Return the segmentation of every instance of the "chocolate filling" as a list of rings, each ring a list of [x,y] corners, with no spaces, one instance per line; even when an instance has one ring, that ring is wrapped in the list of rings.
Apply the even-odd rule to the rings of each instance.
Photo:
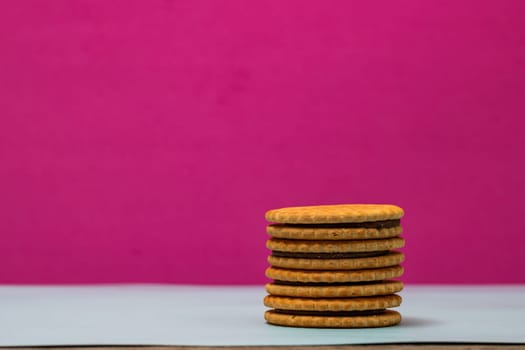
[[[290,252],[276,251],[272,251],[272,256],[276,257],[291,258],[296,258],[319,259],[341,259],[358,258],[375,257],[384,255],[388,254],[388,251],[362,252],[353,252],[331,253],[303,252]]]
[[[296,286],[303,286],[307,287],[312,286],[346,286],[365,285],[373,283],[375,283],[371,281],[357,282],[294,282],[278,280],[274,280],[273,284],[277,285]]]
[[[386,309],[372,310],[348,311],[316,311],[294,310],[286,310],[276,309],[273,311],[281,314],[294,315],[321,316],[336,317],[352,316],[356,316],[377,315],[383,313]]]
[[[351,223],[344,223],[322,224],[274,224],[277,226],[295,227],[302,228],[354,228],[388,228],[395,227],[400,225],[400,219],[395,220],[390,220],[369,222]]]

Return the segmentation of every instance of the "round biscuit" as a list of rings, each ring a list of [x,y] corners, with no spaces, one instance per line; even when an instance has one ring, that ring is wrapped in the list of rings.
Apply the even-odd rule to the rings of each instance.
[[[266,311],[264,316],[266,321],[270,324],[282,326],[316,328],[368,328],[392,326],[401,322],[401,316],[397,311],[387,310],[380,314],[375,315],[357,316],[319,316],[297,315],[291,315],[271,310]]]
[[[309,270],[300,270],[286,269],[274,267],[270,267],[266,269],[266,277],[276,280],[291,282],[312,283],[329,283],[352,282],[378,281],[387,279],[396,278],[402,275],[404,270],[402,266],[396,266],[372,269],[354,270],[339,270],[331,271]]]
[[[267,295],[264,299],[264,305],[267,307],[282,310],[307,311],[328,311],[332,312],[341,311],[351,311],[378,310],[396,307],[401,304],[402,298],[398,295],[392,294],[390,295],[365,297],[347,298],[329,298],[325,299],[313,298],[283,297],[283,296]]]
[[[381,251],[402,248],[405,243],[404,239],[400,237],[395,237],[391,238],[381,239],[357,240],[333,241],[292,240],[286,239],[270,238],[266,244],[267,248],[271,250],[286,252],[303,252],[326,253],[355,252],[362,252]]]
[[[295,297],[314,298],[342,298],[367,296],[386,295],[400,292],[403,288],[403,283],[399,281],[388,280],[374,283],[340,286],[342,285],[314,286],[290,285],[286,285],[271,283],[266,284],[266,291],[270,294],[275,295]]]
[[[331,227],[320,227],[294,226],[278,224],[267,225],[266,231],[269,235],[275,238],[306,240],[353,240],[378,239],[396,237],[402,234],[403,230],[401,226],[398,226],[386,228],[353,228]]]
[[[385,255],[361,258],[323,259],[297,258],[291,258],[274,256],[272,255],[268,256],[268,261],[272,266],[284,268],[308,270],[349,270],[368,269],[384,267],[398,265],[404,261],[404,254],[399,252],[390,252]]]
[[[350,223],[379,221],[395,219],[400,219],[404,214],[403,210],[398,206],[386,204],[341,204],[339,205],[332,205],[310,206],[292,207],[270,210],[266,212],[265,217],[267,221],[277,223],[300,224],[346,223]]]

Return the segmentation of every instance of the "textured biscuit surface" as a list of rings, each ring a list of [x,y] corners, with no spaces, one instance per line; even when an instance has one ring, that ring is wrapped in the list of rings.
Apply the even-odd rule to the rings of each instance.
[[[268,225],[266,230],[269,235],[276,238],[306,240],[353,240],[376,239],[395,237],[399,236],[403,230],[401,226],[397,226],[388,228],[367,228],[363,227],[359,228],[329,227],[295,226],[277,224],[275,225]]]
[[[288,297],[271,295],[267,295],[264,299],[264,305],[268,307],[283,310],[310,311],[349,311],[376,310],[396,307],[401,304],[402,298],[397,295],[393,294],[391,295],[366,297],[346,298],[329,298],[325,299]]]
[[[380,256],[359,258],[343,259],[321,259],[299,258],[276,257],[271,255],[268,257],[268,261],[272,266],[284,268],[311,270],[345,270],[368,269],[384,267],[398,265],[404,261],[404,254],[399,252],[390,252],[385,255]]]
[[[404,213],[400,207],[394,205],[384,204],[343,204],[339,205],[309,206],[276,209],[268,211],[265,216],[267,221],[278,223],[299,224],[347,223],[378,221],[396,219],[400,219]]]
[[[275,295],[295,297],[314,298],[334,298],[357,297],[367,296],[386,295],[400,292],[403,288],[403,283],[399,281],[382,281],[374,283],[353,285],[337,285],[317,286],[285,285],[273,283],[266,284],[266,291],[270,294]]]
[[[328,283],[351,282],[377,281],[399,277],[403,274],[403,267],[398,265],[396,266],[373,269],[353,270],[338,270],[332,271],[310,270],[300,270],[286,269],[274,267],[269,267],[266,271],[266,277],[276,280],[290,282],[313,283]]]
[[[375,315],[357,316],[336,316],[332,317],[328,316],[288,315],[274,310],[265,311],[265,319],[268,323],[276,325],[296,327],[323,328],[367,328],[392,326],[398,324],[401,320],[401,316],[397,311],[387,310],[380,314]]]
[[[308,252],[329,253],[352,252],[362,252],[381,251],[393,249],[402,248],[405,242],[403,238],[399,237],[392,237],[394,238],[361,240],[329,241],[296,240],[272,238],[267,241],[266,245],[268,249],[285,252]]]

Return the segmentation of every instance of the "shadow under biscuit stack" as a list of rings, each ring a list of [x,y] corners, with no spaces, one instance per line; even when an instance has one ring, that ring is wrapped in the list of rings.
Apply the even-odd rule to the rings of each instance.
[[[301,207],[294,207],[271,210],[266,213],[266,220],[273,223],[266,228],[271,237],[267,242],[267,247],[272,251],[268,259],[270,265],[265,275],[274,281],[266,285],[267,295],[264,300],[264,305],[272,309],[265,312],[265,318],[268,323],[282,326],[332,328],[351,328],[382,327],[396,325],[401,321],[401,314],[389,309],[401,305],[401,297],[395,294],[403,289],[403,283],[394,279],[404,274],[401,265],[405,255],[394,250],[404,247],[404,239],[398,236],[403,232],[399,221],[405,212],[396,205],[358,204]]]

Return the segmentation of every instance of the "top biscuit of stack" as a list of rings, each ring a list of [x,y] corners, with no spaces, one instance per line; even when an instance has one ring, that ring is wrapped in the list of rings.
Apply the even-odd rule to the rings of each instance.
[[[274,238],[309,240],[340,240],[379,239],[399,236],[402,232],[399,220],[405,214],[399,206],[384,204],[344,204],[342,205],[331,205],[294,207],[270,210],[266,214],[266,220],[277,224],[267,226],[267,233]]]
[[[293,224],[312,224],[351,223],[370,222],[397,219],[400,219],[404,213],[400,207],[394,205],[378,204],[342,204],[338,205],[309,206],[299,207],[293,207],[271,210],[265,213],[266,219],[271,222]]]

